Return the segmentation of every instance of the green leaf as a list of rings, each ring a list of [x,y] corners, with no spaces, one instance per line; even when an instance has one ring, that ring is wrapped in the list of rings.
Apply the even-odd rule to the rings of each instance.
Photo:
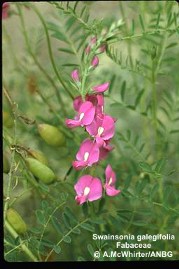
[[[170,131],[170,134],[174,134],[179,132],[179,129],[175,129],[175,130]]]
[[[62,215],[63,222],[64,224],[67,228],[67,229],[71,229],[71,225],[68,218],[65,214],[64,212]]]
[[[42,209],[45,210],[46,210],[46,209],[49,205],[48,201],[44,200],[42,200],[41,205]]]
[[[141,182],[138,181],[137,183],[139,184],[136,184],[136,191],[137,195],[141,194],[143,190],[149,182],[149,178],[145,176],[144,178],[139,181]]]
[[[124,99],[126,88],[126,81],[123,81],[121,88],[121,98],[123,102],[124,100]]]
[[[155,169],[154,167],[155,172],[160,173],[165,165],[166,163],[166,159],[163,158],[159,160],[156,164]]]
[[[153,187],[150,193],[150,199],[153,200],[155,195],[158,191],[159,187],[159,185],[157,182]]]
[[[89,222],[96,224],[105,224],[106,222],[106,221],[99,218],[94,218],[89,220],[91,221]]]
[[[64,214],[66,214],[70,221],[70,222],[75,224],[79,222],[78,221],[75,216],[72,212],[69,207],[66,207],[64,210]]]
[[[142,162],[139,163],[140,168],[142,168],[142,170],[149,173],[153,173],[153,171],[151,167],[148,163]]]
[[[71,243],[71,237],[67,235],[63,237],[63,241],[67,243]]]
[[[79,228],[74,228],[72,231],[72,233],[76,234],[80,234],[81,232]]]
[[[145,226],[149,224],[143,221],[133,221],[132,224],[136,226]]]
[[[38,222],[43,225],[45,224],[45,218],[44,214],[46,214],[44,212],[40,210],[36,210],[36,212],[35,212]]]
[[[56,218],[57,217],[52,216],[51,219],[50,219],[53,226],[57,232],[58,233],[61,235],[65,234],[64,233],[64,231],[61,224],[60,224]]]
[[[81,11],[80,17],[82,18],[83,15],[87,7],[85,6],[84,6]]]
[[[79,67],[79,65],[75,63],[65,63],[67,64],[62,64],[62,66],[69,67]]]
[[[87,248],[92,257],[94,257],[94,252],[95,252],[92,245],[90,243],[89,245],[88,243]]]
[[[166,175],[169,176],[176,172],[176,170],[172,170]]]
[[[136,98],[134,107],[135,106],[136,107],[139,103],[141,99],[143,94],[144,94],[144,89],[142,89],[139,93],[137,97]]]
[[[176,42],[172,42],[174,43],[170,43],[166,48],[166,49],[171,48],[178,45],[178,43]]]
[[[145,32],[145,28],[143,20],[141,15],[139,13],[139,19],[143,32]]]
[[[67,32],[71,29],[74,24],[76,19],[73,17],[68,17],[70,18],[66,21],[65,25],[66,23],[66,32]],[[73,30],[73,29],[72,28],[72,30]]]
[[[54,244],[53,246],[53,242],[51,242],[51,241],[46,239],[42,239],[41,241],[41,245],[48,247],[53,248]]]
[[[59,48],[58,50],[66,53],[75,55],[75,54],[72,50],[65,48]]]
[[[132,178],[133,177],[129,175],[125,180],[124,183],[124,189],[126,189],[127,191],[127,189],[130,185]]]
[[[131,31],[131,35],[134,35],[135,29],[135,22],[133,18],[132,20],[132,24]]]
[[[94,232],[94,227],[87,223],[84,223],[79,226],[84,229],[89,231]]]
[[[53,249],[56,254],[59,254],[61,251],[61,247],[59,245],[55,245],[54,244]]]

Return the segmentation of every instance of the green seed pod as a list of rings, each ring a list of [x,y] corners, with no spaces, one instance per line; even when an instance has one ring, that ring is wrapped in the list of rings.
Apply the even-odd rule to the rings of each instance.
[[[23,219],[22,218],[17,211],[11,208],[10,207],[7,211],[7,220],[18,234],[24,234],[27,230],[27,226]]]
[[[10,169],[10,164],[6,154],[4,152],[3,157],[3,172],[5,173],[9,173]]]
[[[12,117],[9,112],[3,111],[3,124],[8,128],[9,128],[13,127],[14,122]]]
[[[48,161],[44,154],[40,151],[37,151],[32,149],[28,149],[28,153],[29,157],[32,157],[36,159],[42,163],[46,165],[48,165]]]
[[[53,182],[56,178],[56,177],[53,171],[48,167],[47,166],[36,159],[30,157],[25,159],[27,166],[33,175],[35,176],[44,183],[47,184],[49,184]]]
[[[52,146],[64,146],[66,141],[64,134],[59,131],[57,127],[51,125],[45,124],[39,124],[38,126],[38,130],[40,135],[46,143]]]

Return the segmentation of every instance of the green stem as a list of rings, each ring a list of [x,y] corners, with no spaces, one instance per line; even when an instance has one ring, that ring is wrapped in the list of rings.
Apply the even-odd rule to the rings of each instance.
[[[39,242],[39,246],[40,246],[42,240],[46,229],[51,219],[51,218],[56,211],[67,202],[65,201],[61,203],[61,204],[56,207],[55,208],[53,211],[49,216],[45,224],[44,225],[43,230],[40,237]],[[38,255],[40,256],[39,248],[38,249]]]
[[[60,97],[59,90],[55,84],[54,81],[46,71],[41,65],[38,61],[35,54],[32,51],[27,34],[26,32],[24,20],[21,9],[20,8],[18,4],[17,5],[17,6],[19,13],[21,23],[22,27],[22,31],[24,36],[27,48],[29,53],[40,70],[42,72],[52,85],[54,89],[58,100],[64,115],[65,117],[66,112],[65,107],[61,98]]]
[[[20,247],[33,262],[38,262],[38,259],[37,258],[26,245],[25,242],[24,244],[21,238],[18,240],[20,240],[20,244],[19,249]],[[15,239],[20,236],[17,233],[9,223],[9,222],[5,220],[5,226],[6,228],[13,237]]]
[[[60,239],[56,245],[57,246],[59,246],[62,242],[65,236],[67,236],[71,234],[73,230],[77,228],[82,224],[88,221],[88,218],[86,218],[86,219],[79,223],[75,226],[61,238],[61,241]],[[52,249],[47,256],[45,260],[46,261],[48,261],[49,257],[50,257],[54,250]]]
[[[44,28],[47,41],[49,55],[52,65],[52,66],[57,77],[60,82],[64,88],[68,93],[69,95],[72,99],[72,100],[74,99],[73,96],[66,85],[65,84],[62,78],[58,72],[53,56],[50,40],[47,27],[44,20],[42,16],[38,10],[35,6],[31,5],[31,7],[35,12],[39,18]],[[60,98],[59,91],[58,93],[58,98]]]

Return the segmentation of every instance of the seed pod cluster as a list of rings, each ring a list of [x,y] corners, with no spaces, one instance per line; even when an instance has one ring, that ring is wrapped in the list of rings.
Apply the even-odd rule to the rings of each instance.
[[[65,146],[66,142],[66,140],[64,134],[62,132],[61,133],[57,127],[47,124],[39,124],[38,127],[38,131],[43,140],[49,145],[58,147],[63,146]]]
[[[22,218],[17,211],[11,208],[10,207],[7,211],[7,220],[9,223],[14,229],[18,234],[24,234],[27,230],[27,226],[23,219]]]
[[[28,157],[28,158],[25,159],[26,164],[31,173],[36,177],[43,182],[43,183],[48,184],[52,183],[56,178],[56,177],[53,171],[47,166],[38,160],[33,158]]]

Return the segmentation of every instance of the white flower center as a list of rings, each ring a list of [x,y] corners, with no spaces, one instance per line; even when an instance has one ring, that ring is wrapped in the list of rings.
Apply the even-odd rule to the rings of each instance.
[[[84,196],[88,195],[90,191],[90,188],[89,187],[85,187],[84,192]]]
[[[87,160],[89,156],[89,152],[85,152],[84,157],[84,161],[88,161]]]
[[[104,131],[104,128],[103,127],[99,127],[98,129],[98,133],[99,137]]]
[[[79,120],[81,121],[83,119],[84,115],[84,113],[81,113],[80,116]]]
[[[109,185],[112,183],[112,176],[109,180],[108,186]]]

